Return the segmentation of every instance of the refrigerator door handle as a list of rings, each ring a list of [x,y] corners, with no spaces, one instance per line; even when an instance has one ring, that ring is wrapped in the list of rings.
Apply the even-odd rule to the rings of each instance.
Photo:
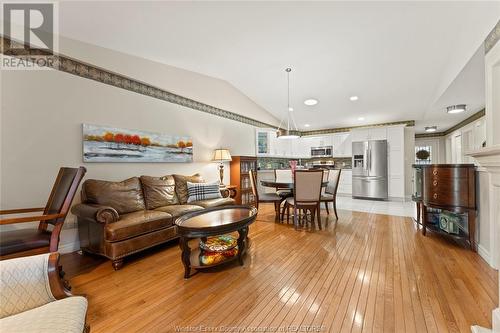
[[[371,174],[372,168],[372,160],[371,151],[371,147],[369,147],[369,164],[370,162],[369,167],[369,174]]]
[[[365,145],[363,152],[363,169],[366,170],[367,170],[367,160],[368,156],[367,152],[367,148]]]

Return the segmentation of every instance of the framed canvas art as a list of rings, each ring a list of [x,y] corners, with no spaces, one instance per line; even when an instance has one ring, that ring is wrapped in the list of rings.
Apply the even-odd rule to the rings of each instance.
[[[191,137],[187,136],[179,136],[136,130],[122,129],[97,125],[83,124],[83,158],[84,162],[180,162],[184,163],[193,161],[193,150]]]

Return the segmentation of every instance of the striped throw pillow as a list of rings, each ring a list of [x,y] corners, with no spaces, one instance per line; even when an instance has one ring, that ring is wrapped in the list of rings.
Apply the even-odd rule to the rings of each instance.
[[[219,182],[205,183],[195,183],[187,182],[188,196],[187,203],[203,200],[209,199],[222,198],[219,187]]]

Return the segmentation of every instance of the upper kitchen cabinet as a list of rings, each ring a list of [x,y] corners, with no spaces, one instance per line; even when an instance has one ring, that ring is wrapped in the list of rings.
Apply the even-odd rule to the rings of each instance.
[[[294,141],[292,144],[293,149],[295,157],[300,158],[310,158],[311,156],[311,149],[313,142],[312,137],[302,137],[299,139]]]
[[[336,133],[332,135],[333,153],[333,157],[351,157],[352,155],[352,144],[351,133],[349,132],[345,132],[341,133]]]
[[[352,140],[352,142],[366,141],[371,140],[383,140],[387,139],[387,128],[385,127],[376,127],[372,128],[363,128],[355,129],[351,130]]]

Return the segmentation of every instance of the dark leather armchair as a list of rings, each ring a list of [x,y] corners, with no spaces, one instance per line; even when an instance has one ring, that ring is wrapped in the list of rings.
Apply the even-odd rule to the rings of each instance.
[[[23,229],[1,232],[0,235],[0,259],[4,259],[58,251],[59,238],[61,230],[79,185],[86,172],[85,167],[73,168],[62,167],[59,171],[45,208],[33,208],[21,209],[1,210],[0,215],[10,215],[14,214],[19,215],[30,213],[42,212],[44,213],[34,215],[0,219],[0,225],[23,223],[40,221],[38,228]]]

